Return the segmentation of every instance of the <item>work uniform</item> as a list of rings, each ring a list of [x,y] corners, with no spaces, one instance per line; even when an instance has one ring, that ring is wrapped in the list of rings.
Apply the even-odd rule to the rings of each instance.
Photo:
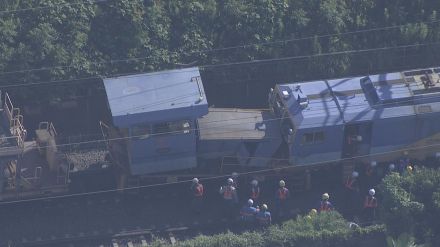
[[[192,204],[192,208],[196,213],[200,213],[201,211],[203,201],[204,189],[203,185],[200,183],[193,183],[191,186],[191,190],[193,194]]]
[[[260,196],[260,189],[258,185],[256,186],[252,185],[250,191],[250,198],[254,201],[255,205],[258,205],[258,200]]]
[[[319,212],[325,212],[333,210],[333,205],[327,200],[321,200],[319,204],[318,211]]]
[[[235,205],[238,201],[237,193],[235,187],[231,185],[225,185],[227,186],[222,186],[219,191],[223,198],[224,203],[225,213],[228,216],[233,216],[234,212]]]
[[[261,210],[256,214],[256,218],[259,225],[262,226],[267,226],[271,224],[271,213],[269,211],[265,210]]]
[[[373,165],[368,164],[365,169],[365,172],[364,183],[362,183],[362,191],[368,188],[370,188],[374,186],[375,184],[379,182],[377,178],[377,174],[376,167],[371,166]]]
[[[277,190],[276,195],[276,201],[278,205],[278,216],[283,217],[287,210],[287,200],[289,199],[290,195],[290,194],[289,190],[285,187],[281,187]]]
[[[378,205],[377,200],[374,196],[369,195],[365,197],[364,206],[364,211],[365,217],[367,221],[371,221],[374,220],[375,216],[375,212]]]
[[[351,175],[350,177],[348,177],[344,185],[344,187],[348,196],[348,198],[346,206],[346,210],[348,213],[349,218],[354,216],[358,214],[361,208],[361,200],[362,200],[359,193],[359,184],[357,178],[353,178]]]
[[[245,206],[244,205],[240,211],[241,220],[245,222],[253,222],[255,219],[255,215],[257,214],[257,210],[255,207],[246,205]]]

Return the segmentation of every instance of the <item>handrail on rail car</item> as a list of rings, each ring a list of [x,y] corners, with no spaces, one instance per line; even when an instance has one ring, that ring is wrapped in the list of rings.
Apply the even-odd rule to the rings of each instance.
[[[46,122],[40,122],[38,128],[39,129],[46,130],[50,133],[54,135],[52,136],[56,136],[58,135],[56,130],[52,122],[44,121]]]

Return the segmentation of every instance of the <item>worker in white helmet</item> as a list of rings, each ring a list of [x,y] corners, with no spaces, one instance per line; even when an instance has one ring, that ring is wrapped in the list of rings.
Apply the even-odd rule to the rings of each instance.
[[[233,185],[233,180],[232,178],[228,178],[226,182],[227,183],[225,186],[221,186],[219,191],[223,198],[223,199],[225,206],[225,214],[231,218],[234,214],[235,205],[238,203],[238,198],[236,189]]]
[[[290,193],[288,189],[286,188],[286,184],[284,180],[280,180],[279,183],[279,187],[276,192],[276,205],[278,206],[277,211],[278,209],[278,215],[279,217],[283,217],[284,216],[286,211],[287,211],[287,202],[290,197]]]
[[[391,163],[388,167],[389,172],[394,172],[396,168],[394,163]]]
[[[260,189],[258,181],[255,179],[251,181],[250,196],[250,197],[254,202],[257,206],[258,205],[260,194]]]
[[[267,204],[263,204],[261,208],[257,214],[256,217],[257,221],[260,226],[267,226],[271,224],[271,214],[268,210],[268,208]]]
[[[378,205],[377,200],[375,196],[375,192],[376,193],[374,189],[370,189],[368,192],[368,194],[365,198],[364,205],[364,212],[365,220],[368,222],[372,221],[375,219],[376,209]]]
[[[240,212],[241,220],[246,224],[254,223],[256,214],[257,214],[257,209],[253,206],[254,202],[252,199],[248,199],[247,203],[241,208]]]
[[[377,161],[373,160],[368,164],[366,165],[365,172],[365,176],[363,177],[362,178],[361,188],[363,189],[370,188],[379,182],[380,179],[378,177],[378,165]]]
[[[359,179],[359,174],[357,171],[353,171],[344,184],[346,194],[348,198],[345,210],[347,213],[349,218],[351,218],[358,214],[361,207],[360,202],[362,200],[359,193],[359,184],[358,177]]]
[[[357,171],[353,171],[349,177],[347,179],[344,185],[344,186],[351,194],[351,191],[359,191],[359,185],[358,181],[359,173]]]
[[[204,193],[204,188],[202,184],[200,183],[198,178],[194,178],[193,177],[191,186],[190,188],[193,196],[192,201],[192,208],[194,212],[198,214],[201,212],[202,208],[203,199]]]

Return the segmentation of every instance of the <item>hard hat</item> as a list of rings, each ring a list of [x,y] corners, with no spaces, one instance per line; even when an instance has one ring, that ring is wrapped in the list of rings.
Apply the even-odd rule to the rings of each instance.
[[[309,213],[310,215],[314,215],[317,214],[317,210],[315,209],[311,209]]]
[[[285,187],[285,181],[284,180],[280,180],[279,182],[279,186],[284,187]]]
[[[247,202],[249,206],[252,206],[254,202],[253,201],[252,199],[249,199]]]
[[[328,200],[329,198],[329,194],[328,193],[324,193],[323,195],[322,193],[322,199],[324,200]]]
[[[395,163],[394,165],[393,163],[389,165],[389,170],[392,171],[395,169]]]
[[[412,172],[413,171],[413,167],[410,165],[408,165],[406,169],[407,169],[408,172]]]
[[[233,183],[233,179],[232,178],[228,178],[227,181],[228,184],[232,184]]]
[[[263,204],[262,207],[263,210],[267,210],[268,208],[269,207],[265,204]]]
[[[369,191],[369,195],[374,196],[375,194],[375,190],[374,189],[370,189]]]
[[[372,166],[370,167],[374,167],[378,164],[377,163],[376,161],[371,161],[370,165]]]
[[[305,217],[306,219],[311,220],[313,218],[309,215],[306,215]]]
[[[359,176],[359,173],[355,171],[352,172],[352,177],[355,178]]]
[[[233,172],[232,175],[233,178],[237,178],[239,174],[237,172]]]
[[[254,180],[251,181],[251,185],[256,186],[258,185],[258,181],[254,179]]]
[[[198,183],[199,181],[199,179],[197,178],[193,178],[192,181],[194,183]]]

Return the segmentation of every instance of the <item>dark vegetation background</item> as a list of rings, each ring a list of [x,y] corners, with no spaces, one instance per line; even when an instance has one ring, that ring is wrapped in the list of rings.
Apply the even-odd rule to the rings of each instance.
[[[218,65],[203,68],[203,78],[210,102],[218,106],[265,107],[268,89],[276,83],[372,73],[433,65],[439,65],[440,24],[437,20],[440,7],[440,1],[432,0],[256,0],[106,0],[98,1],[36,0],[32,1],[12,0],[0,0],[0,49],[0,86],[59,81],[45,86],[7,88],[29,102],[54,101],[59,97],[58,102],[101,94],[99,80],[85,78],[177,68],[187,65]],[[217,66],[220,64],[307,55],[427,43],[421,46],[325,56],[236,65]],[[397,28],[343,35],[321,36],[357,30],[385,27],[403,25]],[[260,44],[225,50],[211,50],[249,44]],[[25,11],[13,10],[39,7],[50,7]],[[264,45],[260,43],[281,41]],[[224,100],[226,94],[230,99]]]

